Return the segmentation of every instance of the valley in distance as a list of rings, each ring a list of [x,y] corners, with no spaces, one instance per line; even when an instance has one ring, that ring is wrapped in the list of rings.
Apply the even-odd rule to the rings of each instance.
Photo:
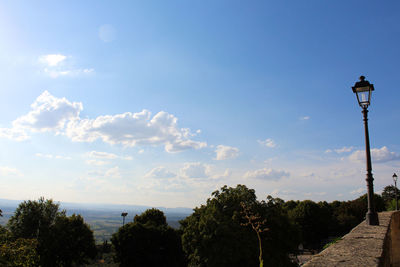
[[[111,236],[122,226],[123,220],[121,213],[124,212],[129,212],[125,219],[125,223],[132,222],[135,215],[141,213],[150,208],[156,208],[164,212],[167,219],[167,223],[174,228],[179,228],[179,221],[193,213],[193,209],[181,207],[173,208],[158,207],[134,205],[114,204],[101,204],[79,203],[60,202],[54,201],[60,204],[60,210],[65,209],[68,216],[72,215],[73,213],[81,215],[87,224],[89,224],[94,233],[95,240],[97,244],[102,243],[106,240],[110,240]],[[0,208],[3,212],[3,217],[0,217],[0,225],[5,226],[17,207],[24,200],[16,200],[0,199]]]

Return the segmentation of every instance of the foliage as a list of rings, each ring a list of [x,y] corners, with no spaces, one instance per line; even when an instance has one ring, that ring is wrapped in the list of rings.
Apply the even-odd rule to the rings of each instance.
[[[93,234],[88,225],[84,223],[82,217],[74,215],[70,217],[65,216],[65,211],[59,211],[59,205],[50,200],[46,200],[42,197],[37,201],[25,201],[18,206],[14,214],[7,223],[13,238],[38,239],[37,252],[40,258],[40,265],[44,267],[47,266],[69,266],[73,263],[85,263],[87,258],[95,257],[95,250]]]
[[[119,229],[117,233],[113,234],[111,241],[115,249],[116,257],[116,261],[120,263],[120,266],[174,266],[178,267],[184,265],[180,236],[178,232],[167,225],[163,212],[156,209],[149,209],[142,214],[134,217],[134,222],[126,224]]]
[[[396,210],[396,201],[397,200],[393,199],[392,200],[387,202],[386,206],[388,211],[392,211]],[[397,205],[398,203],[397,207],[400,208],[400,197],[397,202],[398,202]]]
[[[396,187],[392,185],[385,186],[382,192],[382,197],[384,201],[385,202],[389,202],[394,199],[396,198],[396,192],[397,194],[397,198],[400,199],[400,193],[398,189],[396,191]]]
[[[323,246],[323,250],[327,248],[333,244],[338,242],[339,241],[343,239],[341,237],[337,237],[335,238],[330,242],[326,244]]]
[[[56,263],[57,266],[65,265],[66,266],[70,266],[73,264],[83,264],[88,262],[88,260],[95,257],[97,252],[94,240],[93,233],[80,215],[73,215],[69,217],[65,216],[61,216],[57,217],[54,224],[51,229],[50,234],[49,247],[46,251],[46,256],[48,265]]]
[[[65,215],[65,211],[59,212],[59,204],[55,204],[52,200],[46,200],[42,197],[37,201],[25,201],[19,205],[13,215],[8,222],[8,226],[12,233],[16,237],[31,238],[35,238],[44,235],[46,235],[49,230],[51,225],[53,225],[55,220],[57,216]]]
[[[310,200],[306,200],[301,202],[293,209],[289,213],[290,218],[296,223],[300,230],[303,244],[308,247],[317,247],[319,244],[319,242],[327,233],[324,228],[328,223],[328,217],[324,216],[322,207],[316,203]]]
[[[8,241],[0,244],[0,263],[4,266],[15,266],[26,267],[37,266],[39,262],[39,257],[36,250],[38,244],[36,239],[29,239],[19,238],[14,241]]]
[[[167,226],[167,223],[166,218],[163,212],[157,209],[153,208],[151,209],[147,209],[146,211],[139,215],[135,215],[134,220],[134,222],[146,225],[161,226]]]
[[[244,227],[241,225],[248,222],[242,215],[242,210],[241,203],[251,208],[254,213],[259,215],[262,222],[266,219],[265,227],[271,229],[266,234],[262,236],[264,261],[266,266],[284,266],[290,264],[287,254],[294,247],[291,238],[285,238],[287,233],[291,233],[291,226],[287,218],[282,211],[281,202],[278,200],[270,198],[268,202],[259,202],[256,198],[255,191],[243,185],[239,185],[235,188],[225,186],[219,191],[212,192],[212,197],[207,200],[207,204],[199,207],[195,209],[193,214],[181,221],[182,237],[182,244],[189,261],[189,266],[258,266],[258,242],[257,237],[250,226]]]

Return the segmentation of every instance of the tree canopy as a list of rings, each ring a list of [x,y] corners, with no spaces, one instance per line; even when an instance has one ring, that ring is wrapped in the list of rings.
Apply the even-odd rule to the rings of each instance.
[[[266,266],[291,266],[288,253],[295,248],[296,242],[292,242],[293,238],[286,236],[294,231],[281,205],[283,201],[271,198],[266,202],[258,202],[254,190],[242,185],[238,185],[234,188],[225,186],[212,193],[206,204],[194,209],[194,213],[181,221],[182,239],[182,244],[189,261],[189,266],[206,266],[210,267],[217,266],[258,266],[259,244],[257,236],[247,222],[243,212],[242,203],[258,216],[261,221],[265,221],[265,227],[270,230],[262,234],[264,262]]]
[[[40,260],[39,264],[44,267],[49,266],[70,266],[73,264],[78,264],[85,263],[89,258],[93,258],[96,253],[94,238],[93,233],[80,215],[74,215],[67,217],[64,210],[59,211],[59,205],[50,200],[46,200],[40,197],[38,201],[23,201],[17,208],[7,224],[13,239],[17,240],[20,238],[37,240],[37,246],[36,250]]]
[[[113,235],[111,240],[116,252],[116,261],[120,263],[120,266],[140,266],[157,267],[155,266],[175,267],[184,266],[184,258],[181,245],[181,241],[179,233],[168,225],[163,212],[157,209],[149,209],[140,215],[136,215],[133,222],[126,224],[122,227]]]

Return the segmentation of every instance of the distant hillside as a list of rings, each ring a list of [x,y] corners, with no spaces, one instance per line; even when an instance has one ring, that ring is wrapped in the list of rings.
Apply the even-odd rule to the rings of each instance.
[[[65,209],[67,211],[67,215],[80,214],[90,226],[94,233],[97,242],[99,243],[110,239],[112,234],[122,225],[122,221],[121,212],[128,212],[128,216],[124,219],[126,223],[133,221],[134,216],[141,213],[147,209],[152,208],[151,206],[128,205],[118,204],[96,204],[78,203],[60,202],[61,209]],[[171,227],[178,228],[179,226],[179,221],[191,214],[193,210],[189,208],[183,208],[181,207],[175,208],[155,207],[163,211],[167,218],[167,222]],[[0,199],[0,207],[3,211],[3,217],[0,217],[0,225],[5,225],[10,217],[12,216],[18,204],[22,202],[22,200],[16,200]]]

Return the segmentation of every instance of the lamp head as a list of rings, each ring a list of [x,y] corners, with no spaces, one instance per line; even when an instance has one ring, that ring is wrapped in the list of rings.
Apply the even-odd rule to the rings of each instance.
[[[356,94],[358,103],[362,108],[366,108],[370,105],[371,95],[374,88],[373,84],[370,84],[366,79],[365,81],[365,76],[360,76],[360,81],[356,82],[354,86],[352,88],[353,92]]]

